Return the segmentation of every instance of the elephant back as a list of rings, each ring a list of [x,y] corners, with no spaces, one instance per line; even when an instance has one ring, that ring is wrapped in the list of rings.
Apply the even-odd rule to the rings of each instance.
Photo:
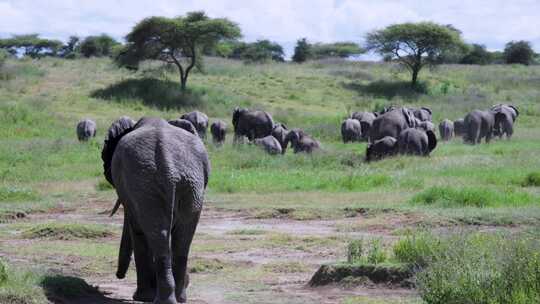
[[[114,153],[117,146],[121,138],[133,130],[135,126],[135,121],[125,115],[114,122],[112,124],[108,130],[107,134],[102,151],[102,156],[105,177],[109,183],[114,186],[114,183],[112,177],[111,166]]]
[[[168,121],[168,123],[174,126],[185,130],[195,135],[197,135],[197,132],[195,127],[189,120],[185,119],[176,119]]]

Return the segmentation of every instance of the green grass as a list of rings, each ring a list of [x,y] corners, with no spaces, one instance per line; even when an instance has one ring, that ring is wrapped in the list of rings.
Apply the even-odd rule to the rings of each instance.
[[[362,225],[411,216],[419,217],[418,224],[433,227],[448,225],[538,226],[540,222],[540,186],[537,169],[540,165],[539,151],[540,113],[539,66],[471,66],[447,65],[421,72],[422,90],[413,92],[403,85],[410,75],[398,72],[391,64],[336,61],[310,62],[302,65],[286,64],[245,65],[236,61],[207,58],[205,73],[196,72],[190,77],[188,93],[180,93],[176,73],[159,68],[155,62],[145,63],[137,74],[117,68],[107,59],[89,59],[67,60],[44,58],[40,60],[7,60],[0,82],[0,221],[16,219],[18,213],[42,212],[57,206],[71,207],[90,200],[114,200],[115,195],[103,178],[100,151],[108,127],[118,116],[127,115],[136,119],[145,115],[172,118],[193,109],[205,111],[211,120],[220,119],[230,124],[226,145],[219,149],[207,144],[212,167],[206,203],[213,207],[242,212],[254,218],[285,218],[291,220],[327,220],[356,216]],[[513,103],[521,109],[512,141],[493,141],[490,145],[467,146],[457,139],[439,145],[429,158],[401,156],[369,164],[364,162],[365,143],[345,145],[340,142],[339,126],[343,118],[353,111],[379,109],[388,105],[427,106],[432,108],[436,125],[443,118],[456,119],[475,108],[486,108],[499,102]],[[313,155],[294,155],[290,150],[283,156],[271,157],[248,145],[234,149],[231,144],[231,111],[236,105],[268,110],[276,121],[304,129],[322,142],[323,150]],[[47,225],[25,232],[32,237],[40,237],[25,248],[3,248],[2,253],[34,256],[39,263],[41,255],[82,258],[80,268],[95,274],[110,268],[117,254],[117,244],[96,241],[104,232],[91,225],[75,228],[71,224]],[[344,248],[349,239],[302,237],[248,229],[229,232],[223,239],[193,244],[194,253],[242,252],[254,248],[284,248],[314,253],[331,248]],[[428,265],[433,254],[425,247],[438,248],[427,241],[421,246],[414,240],[401,240],[398,247],[364,241],[362,254],[356,259],[362,263],[409,263]],[[74,126],[82,117],[97,121],[97,137],[86,143],[78,143]],[[32,293],[40,283],[39,276],[25,276],[23,271],[11,284],[12,294]],[[222,273],[220,263],[201,261],[193,266],[197,271]],[[301,271],[302,265],[270,265],[265,271],[283,273]],[[507,252],[482,250],[477,249],[487,256],[503,257]],[[464,267],[453,261],[440,266],[440,270]],[[258,279],[263,271],[257,268],[245,272]],[[402,303],[396,299],[374,299],[375,303]],[[448,286],[462,291],[465,285],[459,286],[447,278]],[[460,258],[475,261],[474,252],[468,252]],[[451,291],[435,285],[431,290]],[[518,303],[523,294],[510,297]],[[248,302],[261,302],[255,295]],[[243,300],[247,297],[244,291],[238,297]],[[358,226],[362,233],[367,226]],[[395,224],[384,222],[386,228]],[[350,303],[363,302],[353,298]]]
[[[473,188],[469,187],[457,188],[446,186],[436,186],[428,189],[416,195],[412,198],[411,202],[417,204],[432,205],[445,208],[466,207],[481,207],[522,206],[532,204],[538,204],[540,199],[525,192],[517,191],[513,189],[506,189],[502,192],[494,189],[486,188]]]
[[[31,189],[13,186],[0,186],[0,202],[12,202],[31,201],[39,199],[40,196],[33,190]]]
[[[64,223],[47,223],[43,224],[39,224],[23,232],[22,237],[32,239],[43,238],[60,240],[83,239],[97,239],[111,236],[114,234],[107,228],[102,225],[88,224]]]

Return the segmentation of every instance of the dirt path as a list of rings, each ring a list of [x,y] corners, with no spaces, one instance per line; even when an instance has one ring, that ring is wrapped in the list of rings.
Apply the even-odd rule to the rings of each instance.
[[[190,266],[192,270],[189,294],[190,303],[228,304],[233,303],[342,303],[345,298],[352,296],[366,296],[384,299],[411,296],[412,290],[379,286],[365,286],[345,288],[338,286],[311,288],[306,284],[321,264],[343,260],[347,241],[351,238],[374,235],[372,231],[340,231],[340,227],[355,224],[364,219],[356,218],[329,220],[299,221],[284,219],[251,219],[242,213],[209,208],[204,211],[197,232],[192,249]],[[57,241],[51,246],[48,240],[23,240],[16,229],[2,239],[2,249],[18,246],[23,242],[29,254],[17,256],[13,250],[3,250],[2,255],[11,261],[23,264],[27,262],[38,263],[57,273],[73,275],[84,279],[88,284],[98,287],[102,294],[74,299],[56,299],[54,303],[133,303],[130,299],[136,286],[132,268],[126,280],[119,280],[114,277],[116,262],[116,252],[122,221],[122,212],[111,219],[106,211],[111,207],[111,202],[92,198],[77,207],[64,210],[56,210],[52,213],[33,214],[23,221],[25,225],[52,221],[107,225],[116,232],[116,236],[98,241],[109,250],[102,258],[81,257],[75,253],[63,252],[79,247],[76,241]],[[383,238],[394,238],[386,232],[375,229],[376,235]],[[60,250],[65,243],[73,247]],[[80,247],[88,245],[88,240],[83,240]],[[10,224],[4,224],[2,228],[8,230]]]

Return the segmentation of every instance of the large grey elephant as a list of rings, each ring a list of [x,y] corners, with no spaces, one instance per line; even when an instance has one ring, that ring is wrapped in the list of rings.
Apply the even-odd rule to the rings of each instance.
[[[494,128],[495,124],[495,112],[489,110],[483,111],[479,110],[475,110],[466,115],[464,121],[464,125],[465,133],[463,137],[464,138],[464,142],[475,145],[480,143],[482,138],[485,138],[485,142],[489,143],[493,135]]]
[[[465,131],[465,122],[463,118],[459,119],[458,119],[453,122],[454,126],[454,134],[456,137],[460,136],[464,136],[466,132]]]
[[[361,130],[362,138],[363,140],[367,140],[370,129],[373,124],[373,122],[379,114],[380,113],[374,112],[354,112],[351,116],[352,119],[355,119],[359,121],[361,126]]]
[[[167,122],[172,125],[183,129],[195,135],[198,135],[197,131],[195,127],[189,120],[183,119],[174,119]]]
[[[415,128],[409,128],[402,131],[398,139],[398,149],[400,154],[419,155],[423,156],[427,156],[436,148],[437,144],[437,140],[434,131],[424,131],[423,129]]]
[[[362,137],[362,132],[361,125],[359,121],[355,119],[347,118],[349,119],[344,120],[341,125],[341,131],[342,139],[344,143],[360,141]]]
[[[285,145],[285,139],[289,131],[286,125],[282,123],[275,123],[272,130],[271,135],[273,136],[277,139],[280,144],[282,149],[282,153],[284,153],[286,148]]]
[[[454,132],[454,124],[451,120],[447,119],[445,119],[439,124],[439,128],[440,138],[444,141],[448,141],[452,139]]]
[[[513,125],[516,119],[519,115],[519,112],[515,106],[502,104],[495,106],[491,109],[494,113],[495,111],[495,116],[494,135],[500,138],[505,134],[507,139],[511,138],[513,134]]]
[[[213,122],[211,126],[211,131],[213,142],[214,144],[219,146],[223,144],[225,142],[227,125],[226,123],[220,120],[216,120],[218,121]]]
[[[274,123],[271,115],[264,111],[255,110],[255,112],[245,108],[237,108],[234,109],[233,114],[232,121],[234,129],[234,142],[238,143],[245,135],[250,142],[257,138],[261,138],[270,135],[274,126]]]
[[[193,124],[196,129],[198,134],[201,139],[205,139],[208,126],[209,120],[207,115],[199,111],[193,111],[188,113],[184,114],[179,118],[184,119],[185,119],[189,121]]]
[[[513,121],[514,123],[515,121],[519,115],[519,112],[517,107],[513,105],[503,104],[500,104],[492,106],[491,110],[495,112],[497,112],[502,109],[504,109],[510,113]]]
[[[274,136],[270,135],[268,136],[254,139],[253,143],[258,146],[265,150],[267,153],[271,155],[282,154],[282,147],[278,140],[274,137]]]
[[[187,272],[186,273],[189,250],[202,208],[204,193],[210,173],[210,165],[204,145],[198,136],[172,125],[160,118],[141,118],[134,126],[127,120],[116,121],[109,130],[102,152],[105,178],[116,188],[118,199],[113,212],[122,204],[125,213],[118,265],[117,278],[125,277],[133,249],[137,276],[137,289],[133,296],[134,300],[159,304],[186,303]]]
[[[410,109],[406,108],[395,108],[383,114],[378,116],[374,121],[369,133],[369,141],[373,142],[386,136],[390,136],[398,139],[400,132],[408,128],[412,128],[416,127],[417,120],[413,113]]]
[[[307,153],[311,153],[316,150],[320,149],[320,143],[307,134],[301,129],[291,129],[288,133],[285,139],[285,143],[283,147],[283,151],[287,148],[289,141],[293,149],[294,153],[304,152]],[[285,153],[285,151],[282,152]]]
[[[430,121],[421,121],[418,119],[417,118],[416,127],[421,129],[425,131],[430,131],[434,132],[435,130],[435,125]]]
[[[424,107],[422,107],[418,109],[412,109],[415,117],[419,119],[421,121],[432,121],[432,112],[430,108]]]
[[[396,155],[398,151],[398,147],[396,138],[387,136],[368,144],[366,151],[366,161],[372,161],[379,160],[385,157]]]
[[[79,141],[88,141],[90,138],[95,137],[96,133],[96,123],[93,121],[89,119],[84,119],[80,121],[79,121],[76,127],[76,131],[77,135]]]

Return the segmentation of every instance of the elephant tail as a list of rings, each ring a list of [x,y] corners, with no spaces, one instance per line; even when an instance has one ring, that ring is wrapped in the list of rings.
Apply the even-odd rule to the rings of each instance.
[[[112,210],[111,209],[110,217],[112,217],[118,210],[121,204],[120,199],[117,199],[117,200]]]
[[[131,260],[131,256],[133,251],[132,239],[130,234],[128,216],[126,211],[124,215],[124,220],[121,241],[119,252],[118,260],[118,264],[116,276],[119,280],[125,278]]]

